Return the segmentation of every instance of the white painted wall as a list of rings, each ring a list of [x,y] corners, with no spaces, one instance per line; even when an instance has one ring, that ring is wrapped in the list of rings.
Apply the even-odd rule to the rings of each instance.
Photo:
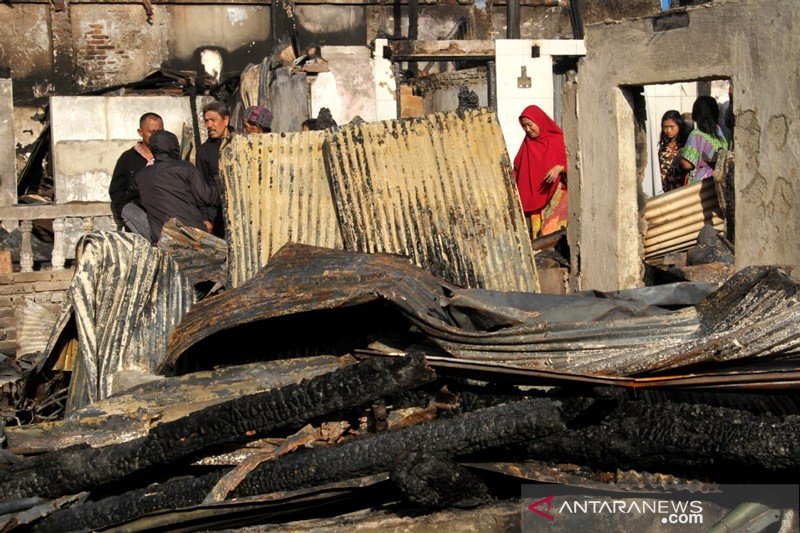
[[[391,62],[383,57],[384,46],[388,46],[388,39],[376,39],[374,47],[373,70],[373,78],[375,86],[375,119],[379,121],[384,120],[397,119],[397,106],[395,98],[397,87],[395,76],[392,70]]]
[[[139,117],[146,112],[158,113],[164,120],[165,129],[176,134],[180,140],[184,122],[191,124],[191,111],[188,97],[153,96],[58,96],[50,98],[51,147],[55,188],[55,200],[58,204],[73,201],[109,201],[108,188],[115,163],[121,152],[130,147],[140,138],[137,133]],[[211,97],[201,97],[197,99],[198,114],[201,114],[203,105],[209,101]],[[201,139],[205,139],[206,133],[199,116]]]
[[[333,118],[340,126],[359,116],[367,122],[376,121],[376,89],[370,48],[363,46],[326,46],[321,48],[322,57],[327,61],[330,72],[319,73],[311,87],[311,96],[312,116],[316,117],[323,106],[329,108]]]
[[[585,56],[585,46],[583,40],[515,40],[499,39],[495,41],[496,51],[496,68],[498,117],[510,156],[512,161],[525,134],[519,124],[519,116],[527,105],[537,105],[551,117],[555,117],[554,108],[553,56]],[[517,87],[522,67],[526,67],[526,75],[531,78],[531,86],[527,88]],[[540,54],[538,58],[532,58],[532,46],[539,46]]]

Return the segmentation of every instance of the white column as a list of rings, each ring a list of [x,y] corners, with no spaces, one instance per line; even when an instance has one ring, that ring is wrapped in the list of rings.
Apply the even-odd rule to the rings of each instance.
[[[373,60],[373,75],[375,86],[376,120],[391,120],[397,118],[397,108],[396,99],[400,95],[396,95],[397,89],[397,83],[392,68],[391,61],[383,57],[384,46],[388,46],[388,39],[376,39]]]
[[[26,220],[20,222],[20,229],[22,240],[21,239],[20,261],[21,272],[33,272],[33,256],[31,243],[32,221]]]
[[[64,242],[64,238],[65,222],[64,218],[57,218],[53,220],[53,230],[54,234],[53,247],[51,262],[53,270],[63,270],[65,265]]]

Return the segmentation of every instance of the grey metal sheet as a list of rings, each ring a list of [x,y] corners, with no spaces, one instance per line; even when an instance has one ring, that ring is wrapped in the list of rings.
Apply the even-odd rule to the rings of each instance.
[[[409,256],[419,266],[459,286],[507,291],[537,291],[538,285],[533,254],[501,130],[495,114],[487,109],[463,113],[436,114],[423,118],[345,126],[330,134],[326,147],[329,175],[346,249],[370,253],[383,252]]]
[[[220,169],[225,191],[223,201],[229,250],[229,287],[236,287],[253,277],[286,242],[293,242],[333,248],[342,248],[341,238],[328,183],[322,152],[324,132],[305,133],[237,135],[222,149]]]

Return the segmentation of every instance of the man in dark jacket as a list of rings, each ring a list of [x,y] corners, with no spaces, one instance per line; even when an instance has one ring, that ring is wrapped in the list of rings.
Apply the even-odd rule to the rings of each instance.
[[[150,112],[140,116],[138,134],[143,139],[120,156],[115,166],[109,188],[112,212],[118,223],[123,220],[122,210],[126,203],[126,195],[136,173],[149,165],[153,165],[153,157],[150,147],[149,141],[152,134],[164,129],[163,119],[157,114]]]
[[[213,183],[220,189],[219,157],[222,141],[232,133],[230,126],[230,112],[225,104],[219,100],[205,105],[203,111],[204,122],[208,133],[208,139],[198,149],[196,158],[197,166],[208,183]],[[214,234],[220,237],[224,236],[224,226],[222,222],[220,205],[218,204],[208,209],[205,214],[214,224]]]
[[[147,214],[150,230],[150,240],[154,243],[160,239],[162,227],[171,218],[175,218],[184,224],[209,232],[212,224],[201,214],[207,209],[218,203],[218,192],[216,186],[205,181],[199,171],[190,163],[181,160],[178,139],[172,132],[160,131],[153,134],[150,139],[150,145],[155,161],[153,165],[149,166],[137,173],[129,191],[129,197],[138,201]]]

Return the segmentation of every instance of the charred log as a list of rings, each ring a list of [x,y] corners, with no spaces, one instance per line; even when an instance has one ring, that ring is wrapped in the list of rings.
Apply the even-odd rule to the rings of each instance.
[[[800,416],[784,416],[756,415],[750,412],[723,407],[669,402],[650,404],[645,402],[607,399],[592,404],[584,413],[592,413],[592,417],[582,416],[583,422],[594,417],[592,424],[530,442],[527,446],[525,457],[560,462],[564,461],[600,468],[646,470],[665,472],[692,472],[695,477],[699,471],[708,473],[717,481],[741,482],[749,477],[752,481],[775,482],[776,477],[791,477],[800,472]]]
[[[489,498],[489,491],[483,481],[464,467],[451,460],[441,458],[431,454],[417,453],[409,453],[399,457],[391,473],[391,479],[400,489],[409,501],[426,509],[442,509],[450,507],[469,508],[485,503]]]
[[[54,452],[29,460],[16,467],[0,470],[0,499],[31,497],[53,498],[66,494],[75,493],[120,479],[130,474],[156,465],[170,463],[193,454],[205,448],[254,436],[259,433],[281,429],[300,429],[309,419],[367,403],[375,399],[432,380],[434,375],[425,365],[421,357],[394,360],[369,360],[300,383],[257,394],[245,396],[207,408],[175,421],[161,424],[153,428],[147,436],[124,443],[95,449],[87,446],[77,446]]]
[[[245,478],[232,495],[242,497],[311,486],[390,470],[398,457],[409,451],[436,455],[442,457],[453,457],[536,439],[564,429],[558,409],[558,403],[548,400],[526,400],[470,413],[451,419],[442,419],[336,445],[287,456],[261,465]],[[85,529],[94,529],[129,520],[157,510],[178,508],[200,503],[222,474],[210,474],[201,478],[177,478],[162,484],[61,511],[50,516],[40,524],[41,531]]]
[[[656,470],[666,472],[680,468],[713,473],[712,477],[721,480],[727,475],[742,480],[748,471],[759,474],[761,480],[789,477],[796,474],[800,465],[800,445],[796,438],[800,425],[800,416],[762,417],[729,408],[680,404],[668,402],[652,405],[611,395],[597,399],[579,398],[556,401],[549,399],[526,400],[408,427],[326,448],[315,449],[285,457],[259,466],[234,491],[233,496],[242,497],[311,486],[390,470],[403,453],[430,454],[445,458],[464,458],[489,449],[516,445],[524,450],[524,457],[618,469]],[[132,519],[157,510],[198,505],[220,477],[221,473],[198,478],[179,478],[141,490],[60,511],[41,522],[43,530],[98,528]]]
[[[444,457],[454,457],[509,445],[545,436],[564,429],[557,402],[546,400],[527,400],[468,413],[451,419],[441,419],[380,434],[370,438],[358,439],[340,445],[286,457],[282,460],[263,464],[242,482],[233,495],[240,496],[260,494],[314,485],[388,470],[400,455],[411,451],[434,454]]]

